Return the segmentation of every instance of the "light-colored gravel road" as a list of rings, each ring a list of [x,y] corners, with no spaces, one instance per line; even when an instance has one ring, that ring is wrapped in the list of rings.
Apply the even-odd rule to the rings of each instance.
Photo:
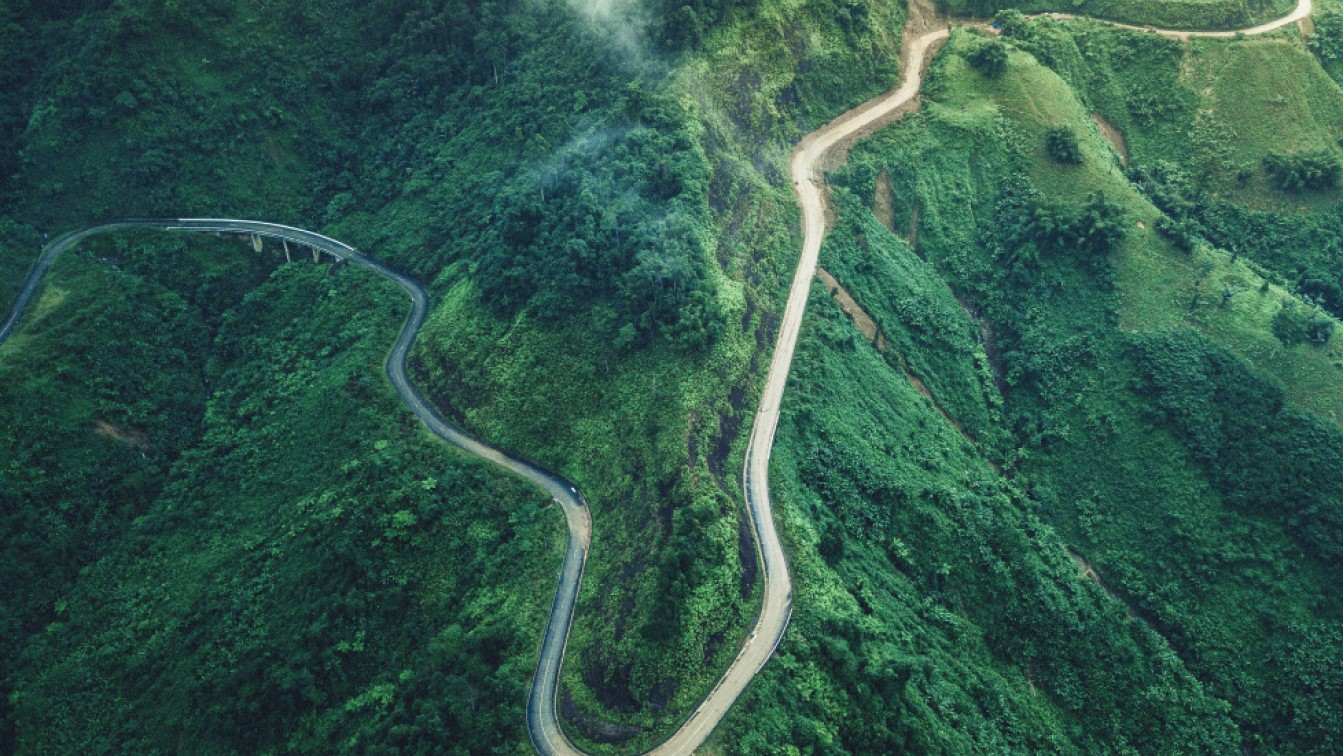
[[[654,754],[690,754],[701,745],[780,644],[792,613],[792,586],[784,554],[775,528],[768,488],[768,467],[782,399],[826,228],[823,165],[829,151],[880,123],[918,94],[925,55],[932,46],[950,35],[944,28],[922,34],[906,46],[903,77],[898,89],[851,110],[804,138],[791,156],[790,171],[801,210],[803,245],[778,333],[775,348],[749,440],[743,474],[744,493],[763,569],[763,607],[748,639],[705,700],[667,741],[650,751]],[[421,287],[405,275],[343,243],[310,231],[263,222],[232,219],[184,219],[107,223],[62,236],[44,249],[0,331],[0,343],[10,335],[55,257],[88,235],[132,227],[151,227],[179,231],[247,233],[298,242],[371,269],[401,286],[412,298],[412,310],[386,365],[389,378],[405,403],[430,430],[451,443],[529,479],[562,505],[569,530],[568,545],[529,697],[526,716],[534,746],[543,754],[581,754],[564,735],[556,711],[558,680],[591,537],[592,522],[588,508],[575,487],[556,474],[476,440],[445,421],[410,382],[405,373],[405,360],[428,311],[428,296]],[[1205,32],[1162,30],[1116,23],[1112,25],[1177,38],[1227,38],[1273,32],[1312,14],[1312,0],[1302,0],[1287,17],[1241,31]],[[1077,18],[1066,14],[1043,14],[1057,18]]]

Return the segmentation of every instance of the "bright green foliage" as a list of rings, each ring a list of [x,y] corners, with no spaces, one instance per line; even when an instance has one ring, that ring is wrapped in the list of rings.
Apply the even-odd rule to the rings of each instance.
[[[1088,109],[1099,113],[1123,134],[1132,160],[1141,164],[1164,160],[1180,164],[1217,198],[1261,209],[1325,211],[1339,198],[1336,190],[1299,196],[1284,194],[1260,166],[1270,153],[1333,151],[1343,134],[1343,93],[1301,44],[1282,37],[1254,37],[1241,40],[1192,40],[1188,46],[1156,35],[1118,30],[1091,21],[1019,20],[1004,26],[1004,36],[1065,78]]]
[[[1204,466],[1228,507],[1282,521],[1285,530],[1327,564],[1343,561],[1343,513],[1337,505],[1343,484],[1332,472],[1343,460],[1343,436],[1336,428],[1284,405],[1281,389],[1250,371],[1242,361],[1187,332],[1136,335],[1132,340],[1134,363],[1139,366],[1137,392],[1154,396],[1156,408],[1187,442],[1193,458]]]
[[[1273,323],[1273,332],[1285,345],[1290,345],[1308,342],[1319,344],[1327,343],[1333,334],[1335,321],[1321,314],[1300,306],[1293,302],[1287,302],[1275,317]]]
[[[1036,207],[1026,223],[1025,229],[1035,244],[1065,252],[1080,252],[1084,258],[1093,258],[1103,256],[1115,250],[1122,241],[1127,230],[1124,213],[1120,206],[1106,200],[1103,190],[1091,194],[1086,204],[1076,210],[1043,206]]]
[[[1316,14],[1313,19],[1315,33],[1307,40],[1307,47],[1318,59],[1325,70],[1337,81],[1343,80],[1343,13]]]
[[[1343,273],[1334,265],[1338,255],[1343,253],[1343,213],[1301,216],[1277,212],[1251,211],[1214,199],[1178,166],[1162,161],[1150,165],[1135,166],[1130,173],[1139,189],[1164,211],[1166,220],[1156,227],[1182,250],[1190,251],[1205,241],[1239,255],[1244,255],[1287,275],[1300,293],[1308,296],[1336,315],[1343,314]]]
[[[1181,671],[1139,698],[1156,707],[1136,718],[1150,725],[1133,731],[1072,723],[1069,705],[1112,694],[1127,707],[1136,700],[1116,688],[1045,679],[1024,660],[1046,635],[1038,626],[1020,634],[1029,644],[992,648],[993,658],[1026,667],[1054,713],[984,715],[989,724],[962,718],[954,727],[921,726],[891,742],[910,750],[990,750],[983,742],[1026,750],[1161,750],[1169,742],[1190,743],[1192,751],[1235,749],[1241,742],[1268,751],[1325,749],[1343,733],[1343,681],[1331,666],[1309,667],[1341,648],[1334,626],[1343,612],[1337,598],[1340,521],[1336,484],[1343,434],[1325,411],[1314,417],[1293,408],[1268,372],[1304,350],[1330,350],[1333,345],[1282,348],[1270,327],[1281,290],[1233,293],[1229,305],[1188,310],[1188,296],[1149,296],[1171,269],[1193,268],[1212,251],[1180,252],[1162,243],[1151,227],[1158,213],[1112,168],[1085,163],[1066,184],[1033,138],[1066,119],[1087,151],[1099,140],[1067,93],[1031,65],[1015,65],[1000,81],[987,82],[957,60],[973,48],[973,39],[953,38],[930,73],[937,86],[921,112],[858,147],[838,181],[869,197],[875,176],[885,171],[893,185],[897,225],[917,221],[918,250],[978,317],[1002,402],[999,412],[1013,453],[1002,463],[1026,510],[1052,529],[1099,574],[1099,581],[1140,623],[1160,636],[1158,655]],[[968,475],[957,454],[976,450],[938,442],[937,414],[920,426],[889,410],[885,392],[904,377],[850,376],[872,351],[861,339],[849,349],[839,337],[847,325],[834,317],[821,325],[799,377],[821,370],[819,395],[800,394],[825,408],[798,407],[798,432],[825,436],[800,449],[888,455],[895,460],[926,461],[944,485]],[[918,523],[956,522],[956,499],[895,498],[884,490],[916,485],[918,470],[891,471],[867,458],[855,465],[826,460],[796,476],[809,489],[793,495],[817,514],[805,542],[822,544],[833,512],[861,512],[836,568],[859,608],[919,605],[911,599],[895,600],[876,576],[892,569],[871,567],[858,577],[864,542],[885,513],[932,511],[889,531],[901,542],[885,555],[896,566],[934,533]],[[1075,207],[1096,189],[1128,218],[1114,226],[1126,230],[1099,271],[1062,255],[1041,254],[1029,221],[1044,207]],[[861,669],[817,662],[789,680],[845,680],[817,690],[863,691]],[[1170,173],[1154,191],[1187,222],[1202,213]],[[1213,341],[1243,349],[1251,333],[1280,347],[1276,357],[1251,366]],[[975,611],[992,612],[993,599],[977,596],[955,605],[988,640],[1007,619],[976,620]],[[1044,733],[1052,715],[1071,741],[1012,741],[1003,721],[1021,725],[1010,733]],[[955,395],[944,371],[917,374],[935,398]],[[912,448],[887,451],[874,427],[912,434]],[[947,556],[994,551],[933,545],[928,560],[955,565]],[[956,590],[977,590],[1005,571],[983,567]],[[873,285],[856,266],[842,282],[856,291]],[[1321,360],[1311,372],[1337,390],[1330,360]],[[867,225],[866,257],[883,248],[878,227]],[[1009,503],[990,506],[995,522],[1010,530]],[[881,408],[882,423],[860,419],[863,402]],[[835,469],[856,468],[845,489],[831,482]],[[1087,637],[1119,643],[1097,620]],[[917,674],[902,688],[905,701],[918,701]],[[914,739],[939,732],[967,739],[940,743]],[[1117,328],[1120,323],[1180,323],[1178,331],[1136,324]],[[799,711],[772,693],[773,711]],[[1084,657],[1072,657],[1073,674],[1087,675]],[[867,212],[841,202],[841,219]],[[1156,722],[1170,729],[1148,741]],[[817,601],[834,614],[843,602]],[[951,666],[930,652],[933,669]],[[844,359],[816,355],[821,349],[838,351]],[[908,627],[885,617],[873,625]],[[1261,315],[1260,296],[1275,306]]]
[[[639,730],[667,726],[678,711],[694,706],[735,652],[735,635],[751,616],[756,579],[747,525],[717,479],[733,476],[732,443],[751,412],[740,392],[723,393],[720,387],[741,382],[752,344],[737,336],[719,341],[702,364],[676,349],[638,350],[614,348],[607,336],[619,322],[609,310],[593,323],[572,322],[543,329],[523,319],[514,328],[492,316],[468,280],[456,282],[425,329],[416,358],[416,379],[459,415],[464,425],[503,447],[527,450],[528,456],[573,478],[589,500],[597,530],[584,579],[563,682],[579,707],[574,735],[626,743]],[[726,308],[732,318],[743,318],[745,302],[738,300]],[[685,375],[702,376],[702,382],[681,382]],[[541,360],[537,355],[563,355],[563,359]]]
[[[1083,577],[1031,494],[991,466],[1001,453],[999,402],[974,325],[934,267],[879,225],[848,192],[837,191],[842,220],[823,250],[821,263],[867,305],[900,313],[881,320],[891,345],[881,352],[863,338],[820,287],[814,286],[771,471],[771,482],[793,550],[790,561],[797,581],[796,612],[778,656],[730,717],[718,743],[736,753],[769,753],[779,741],[807,750],[859,753],[1094,752],[1120,748],[1150,750],[1178,740],[1197,750],[1234,749],[1235,733],[1224,704],[1207,695],[1155,633],[1134,619],[1101,586]],[[933,398],[924,397],[908,377],[904,364],[926,384]],[[1131,716],[1108,716],[1122,706]],[[861,164],[845,178],[861,177]]]

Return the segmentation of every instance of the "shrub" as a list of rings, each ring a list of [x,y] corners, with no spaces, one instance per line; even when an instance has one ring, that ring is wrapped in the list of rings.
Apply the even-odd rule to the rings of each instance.
[[[1330,150],[1319,150],[1287,154],[1271,153],[1263,159],[1265,167],[1281,189],[1292,192],[1330,189],[1337,186],[1341,168],[1338,159]]]
[[[1008,51],[1006,45],[993,39],[982,46],[968,57],[969,62],[977,70],[988,78],[997,78],[1006,70],[1008,59]]]
[[[1334,327],[1333,321],[1316,310],[1309,309],[1288,301],[1275,316],[1272,325],[1272,330],[1275,336],[1286,345],[1292,345],[1309,341],[1316,344],[1325,344],[1330,340]]]
[[[1029,221],[1028,231],[1036,243],[1059,251],[1074,250],[1089,258],[1100,258],[1114,250],[1127,234],[1123,209],[1106,198],[1103,192],[1098,191],[1091,194],[1086,205],[1076,210],[1041,205],[1035,208]]]
[[[1059,126],[1050,129],[1047,133],[1045,142],[1046,150],[1050,157],[1059,163],[1076,165],[1082,163],[1082,155],[1076,135],[1072,130],[1064,126]]]
[[[1334,13],[1320,16],[1314,21],[1315,33],[1307,42],[1308,47],[1326,66],[1330,64],[1343,64],[1343,14]]]
[[[1158,216],[1155,226],[1155,231],[1180,251],[1188,253],[1193,251],[1198,245],[1201,239],[1200,229],[1198,223],[1192,219],[1176,220],[1167,215]]]

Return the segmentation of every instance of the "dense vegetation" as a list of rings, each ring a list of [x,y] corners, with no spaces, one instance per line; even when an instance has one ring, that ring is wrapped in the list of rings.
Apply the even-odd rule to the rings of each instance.
[[[1343,314],[1343,212],[1328,179],[1343,133],[1334,21],[1322,17],[1308,46],[1293,37],[1192,43],[1007,13],[1001,40],[958,32],[929,72],[924,110],[860,146],[834,179],[837,222],[821,262],[866,312],[846,314],[818,285],[785,404],[772,478],[795,577],[797,614],[778,655],[714,737],[721,750],[894,752],[1325,751],[1343,735],[1339,588],[1340,345],[1333,316]],[[594,507],[595,537],[562,681],[561,711],[582,747],[621,753],[655,744],[693,709],[733,654],[756,607],[759,581],[738,490],[742,445],[798,240],[786,158],[797,136],[893,82],[904,4],[765,0],[623,3],[240,2],[190,6],[131,0],[103,8],[19,0],[0,9],[0,91],[0,300],[6,303],[46,234],[110,216],[226,214],[307,225],[366,248],[425,281],[435,300],[412,370],[427,394],[467,429],[575,479]],[[139,233],[90,242],[58,267],[18,336],[0,350],[3,751],[440,751],[527,751],[523,707],[563,540],[558,516],[536,492],[446,448],[422,432],[388,389],[380,366],[405,308],[396,290],[364,274],[224,242]],[[1217,26],[1281,14],[1290,2],[1090,2],[1050,8],[1176,26]],[[1124,167],[1088,117],[1095,112],[1124,135],[1132,161]]]
[[[1343,463],[1337,404],[1305,393],[1307,373],[1337,384],[1336,357],[1308,338],[1286,347],[1275,334],[1283,312],[1309,314],[1309,322],[1334,323],[1209,245],[1182,251],[1153,228],[1161,213],[1128,181],[1069,86],[1030,57],[1014,51],[1001,78],[985,79],[973,69],[980,40],[963,33],[950,42],[932,68],[924,110],[858,147],[836,181],[840,220],[821,261],[881,328],[884,339],[866,340],[825,296],[812,295],[818,314],[802,355],[775,472],[786,495],[799,572],[819,595],[799,603],[797,632],[726,736],[762,752],[779,739],[857,751],[1161,751],[1178,742],[1191,751],[1327,752],[1343,731],[1343,679],[1327,661],[1340,653],[1338,466]],[[1101,190],[1125,229],[1102,256],[1040,252],[1035,220],[1044,208],[1095,206]],[[1051,160],[1042,141],[1060,123],[1081,135],[1082,167]],[[1200,286],[1239,280],[1231,297],[1199,297]],[[1041,625],[1017,626],[1020,617],[1051,617]],[[973,392],[978,362],[992,369]],[[1161,672],[1154,678],[1128,677],[1134,668]],[[939,621],[957,629],[945,637],[932,631]],[[1050,642],[1052,629],[1078,628]],[[918,241],[914,250],[888,228]],[[1299,374],[1284,363],[1313,364]]]
[[[779,658],[765,670],[760,686],[735,712],[721,741],[744,753],[767,753],[781,741],[803,750],[864,753],[1075,752],[1160,750],[1170,742],[1186,743],[1192,752],[1233,750],[1236,739],[1225,705],[1208,694],[1151,629],[1126,615],[1118,600],[1084,576],[1027,487],[1003,474],[1002,406],[975,325],[934,269],[874,219],[855,195],[843,191],[837,196],[844,221],[827,243],[822,262],[881,323],[886,339],[874,346],[859,333],[820,286],[816,287],[773,467],[772,485],[783,502],[798,581],[797,612]]]
[[[404,308],[392,287],[350,270],[328,276],[324,266],[284,266],[271,274],[243,245],[214,243],[203,269],[153,273],[168,255],[202,256],[200,246],[146,241],[116,244],[117,268],[88,257],[65,261],[44,297],[61,299],[36,313],[5,369],[25,368],[25,355],[70,354],[98,360],[107,383],[98,389],[59,378],[86,374],[77,365],[41,372],[25,393],[5,392],[5,409],[60,430],[49,446],[14,455],[26,477],[7,476],[6,512],[43,518],[11,530],[6,556],[6,593],[33,603],[5,616],[39,621],[17,659],[9,663],[11,722],[7,749],[82,752],[175,750],[185,739],[207,750],[256,751],[281,745],[320,752],[366,743],[388,748],[428,747],[449,730],[463,753],[526,739],[521,709],[548,600],[543,594],[561,546],[553,521],[532,490],[429,442],[384,382],[380,363]],[[158,301],[172,314],[149,328],[139,316],[114,319],[99,310]],[[99,296],[97,277],[120,278],[134,300]],[[177,293],[163,286],[178,276],[222,283]],[[149,374],[174,363],[143,352],[209,360]],[[122,364],[143,364],[145,376],[119,375]],[[93,471],[109,476],[90,485],[71,477]],[[30,482],[32,476],[70,493],[58,496]],[[15,423],[16,438],[35,438],[25,423]],[[146,362],[121,362],[126,347]],[[90,336],[102,337],[94,350],[78,346]]]
[[[803,130],[881,90],[893,77],[903,8],[886,2],[867,8],[820,0],[785,9],[767,3],[692,4],[699,27],[676,6],[641,17],[631,5],[388,2],[331,6],[292,1],[183,8],[155,3],[6,5],[0,31],[5,77],[3,233],[6,300],[44,236],[111,216],[226,215],[291,222],[353,241],[430,283],[441,304],[417,356],[417,377],[446,410],[482,436],[569,473],[593,502],[598,530],[566,669],[564,709],[580,741],[653,742],[702,696],[733,650],[753,610],[754,566],[735,479],[740,442],[793,244],[791,199],[781,177],[788,147]],[[30,563],[12,574],[51,577],[15,605],[14,633],[0,669],[21,715],[5,715],[5,745],[54,743],[96,750],[114,741],[166,749],[181,735],[222,750],[329,749],[336,741],[409,746],[444,733],[463,750],[524,747],[521,710],[535,649],[551,584],[530,571],[557,563],[558,522],[528,505],[529,496],[480,471],[415,477],[442,465],[442,450],[406,428],[398,438],[370,424],[400,416],[380,385],[375,359],[394,331],[396,301],[346,295],[315,280],[324,314],[300,340],[307,304],[275,287],[306,288],[289,266],[238,277],[234,300],[203,295],[192,267],[121,269],[146,283],[104,284],[90,271],[67,274],[92,285],[70,308],[103,298],[129,330],[92,354],[165,365],[164,375],[115,383],[104,414],[14,424],[14,434],[61,430],[61,454],[43,460],[72,492],[72,514],[52,523],[41,481],[7,477],[6,537]],[[131,422],[162,450],[138,479],[115,466],[139,453],[85,436],[102,419],[124,434],[122,405],[171,421],[181,448],[167,446],[148,419]],[[153,297],[214,303],[145,342],[183,365],[116,345],[141,340],[133,325],[156,322]],[[5,388],[13,416],[44,400],[47,374],[35,369]],[[86,360],[62,373],[75,388],[112,382],[127,369]],[[229,512],[205,541],[176,510]],[[353,362],[312,379],[304,349]],[[388,453],[403,461],[391,479],[358,477]],[[402,497],[411,505],[366,513],[342,502]],[[433,506],[418,503],[440,479],[463,489]],[[214,454],[230,460],[207,489],[193,489]],[[347,514],[327,522],[294,505],[312,499]],[[323,543],[349,553],[350,569],[329,570]],[[313,402],[343,395],[376,401],[358,409]],[[118,671],[114,661],[141,647],[151,650],[137,666]],[[63,552],[30,546],[60,526]],[[293,612],[252,611],[242,625],[231,618],[242,606],[296,608]],[[369,649],[356,674],[341,664],[357,645]],[[164,385],[189,409],[160,413]],[[369,559],[398,560],[403,572],[369,571]],[[513,533],[518,551],[477,548]],[[267,467],[276,433],[294,442]],[[141,603],[102,588],[123,579]],[[317,344],[324,329],[360,339]],[[482,496],[498,511],[529,514],[478,516]],[[259,549],[277,551],[269,561],[236,558]],[[306,399],[287,402],[270,392],[302,390]],[[254,727],[237,724],[256,711],[272,712]],[[350,423],[312,425],[312,418],[348,417]],[[175,576],[168,587],[149,582],[158,571]],[[432,674],[405,663],[432,658]],[[236,366],[218,362],[244,345]],[[275,471],[298,465],[282,487]],[[146,638],[152,626],[184,629]],[[90,469],[115,473],[105,486]]]

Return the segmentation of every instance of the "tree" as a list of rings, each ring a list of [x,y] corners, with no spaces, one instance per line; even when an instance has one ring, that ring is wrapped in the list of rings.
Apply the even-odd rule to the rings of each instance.
[[[1287,154],[1271,153],[1264,158],[1264,165],[1281,189],[1291,192],[1332,189],[1337,186],[1340,175],[1343,170],[1337,157],[1330,150],[1315,150]]]
[[[1343,14],[1334,13],[1318,16],[1314,22],[1315,34],[1311,36],[1307,43],[1308,48],[1315,54],[1326,67],[1343,64]]]
[[[1082,163],[1082,155],[1076,135],[1071,129],[1065,126],[1052,127],[1047,133],[1045,141],[1046,150],[1050,157],[1059,163],[1076,165]]]
[[[1091,194],[1087,203],[1076,211],[1045,205],[1038,205],[1031,211],[1026,227],[1028,237],[1039,245],[1059,251],[1075,250],[1091,258],[1098,258],[1114,250],[1126,235],[1123,208],[1107,199],[1101,190]]]
[[[1091,194],[1088,201],[1074,218],[1070,232],[1069,245],[1094,256],[1104,255],[1114,250],[1126,235],[1123,210],[1119,205],[1108,200],[1103,191],[1097,191]]]
[[[970,55],[969,62],[978,71],[988,78],[998,78],[1006,69],[1008,61],[1008,50],[1004,44],[996,40],[991,40]]]
[[[1009,9],[998,12],[995,19],[1000,25],[1002,36],[1012,38],[1022,38],[1028,36],[1030,29],[1030,21],[1019,9]]]
[[[1286,346],[1306,342],[1317,344],[1325,344],[1331,339],[1334,328],[1333,321],[1318,311],[1301,306],[1293,302],[1287,302],[1275,316],[1272,323],[1272,331]]]

